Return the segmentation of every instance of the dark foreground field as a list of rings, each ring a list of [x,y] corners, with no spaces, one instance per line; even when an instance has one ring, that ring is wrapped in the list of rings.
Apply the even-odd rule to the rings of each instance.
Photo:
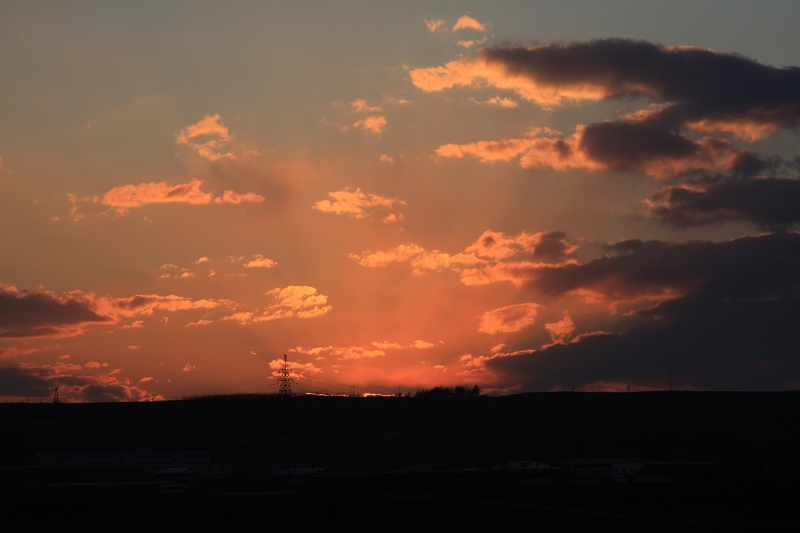
[[[541,530],[688,531],[797,531],[800,527],[800,393],[713,393],[665,392],[620,394],[554,393],[438,400],[406,398],[262,397],[217,398],[146,404],[0,404],[0,514],[17,530],[72,524],[128,530],[244,530],[299,526],[343,530],[494,530],[526,524]]]

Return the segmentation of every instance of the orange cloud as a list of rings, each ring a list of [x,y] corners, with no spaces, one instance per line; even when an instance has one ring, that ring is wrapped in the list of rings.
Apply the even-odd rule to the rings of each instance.
[[[271,268],[277,266],[277,262],[271,259],[263,257],[261,254],[256,254],[251,260],[244,265],[244,267],[249,268]]]
[[[486,230],[476,242],[469,246],[462,252],[453,255],[436,250],[428,251],[422,247],[412,243],[400,245],[391,250],[350,254],[349,257],[358,261],[360,265],[371,267],[384,267],[391,263],[402,262],[410,262],[413,275],[421,275],[427,272],[437,272],[448,269],[460,273],[462,283],[469,285],[485,284],[497,281],[512,281],[519,284],[526,279],[531,268],[544,265],[551,266],[553,261],[560,261],[577,251],[577,247],[566,242],[566,235],[560,232],[542,232],[534,234],[522,232],[516,236],[507,236],[503,233]],[[526,255],[545,259],[552,262],[533,263],[529,261],[505,261],[512,258]],[[567,258],[566,263],[575,261]]]
[[[565,312],[564,316],[560,321],[553,323],[546,323],[545,327],[549,332],[554,343],[559,342],[565,342],[575,330],[575,326],[572,319],[569,314]]]
[[[385,341],[373,341],[370,346],[337,346],[331,345],[323,347],[308,348],[298,347],[290,349],[289,351],[308,355],[318,356],[322,354],[328,354],[343,359],[356,359],[380,357],[386,355],[386,350],[395,350],[407,348],[417,349],[421,350],[435,347],[436,345],[432,343],[419,339],[407,345],[403,345],[395,342]]]
[[[237,322],[243,325],[285,318],[311,318],[324,315],[330,311],[332,307],[327,302],[328,296],[318,293],[314,287],[304,286],[289,286],[282,289],[277,288],[267,292],[268,296],[272,297],[275,303],[271,304],[263,312],[239,312],[223,317],[223,320],[229,320]]]
[[[520,331],[533,323],[537,314],[537,310],[542,307],[534,303],[525,303],[498,308],[483,314],[480,320],[478,331],[489,334],[504,333],[510,333]]]
[[[479,31],[483,31],[486,29],[485,25],[481,23],[475,19],[467,15],[462,15],[457,21],[451,30],[456,31],[468,29]]]
[[[218,204],[222,204],[224,203],[237,205],[243,203],[257,203],[262,202],[266,199],[262,196],[254,193],[240,193],[230,190],[225,190],[222,195],[222,196],[214,198],[214,202]]]
[[[11,347],[7,348],[0,348],[0,358],[19,357],[39,352],[39,349],[35,348],[24,348]],[[69,359],[69,356],[65,357]]]
[[[481,40],[459,40],[457,43],[458,46],[465,48],[471,48],[478,45],[485,44],[487,41],[487,37],[484,36]]]
[[[385,351],[368,347],[356,346],[350,346],[344,347],[332,346],[305,349],[301,347],[288,350],[291,352],[302,353],[312,355],[317,355],[321,353],[327,353],[341,359],[357,359],[378,357],[385,355]]]
[[[365,99],[356,99],[351,102],[351,106],[355,112],[377,112],[381,111],[381,107],[377,106],[369,106]]]
[[[373,115],[357,121],[353,123],[353,127],[359,128],[373,133],[379,136],[381,136],[387,124],[387,119],[383,116],[377,115]]]
[[[615,169],[628,170],[640,170],[660,180],[690,170],[726,170],[733,167],[743,152],[726,141],[708,137],[695,141],[687,140],[689,154],[652,154],[634,159],[617,158],[587,142],[584,136],[585,126],[579,126],[571,137],[564,138],[541,137],[509,139],[498,141],[481,141],[463,144],[448,144],[440,146],[434,153],[441,158],[460,158],[471,156],[484,163],[507,162],[518,157],[522,168],[564,170],[570,168],[582,168],[590,171]],[[533,130],[534,135],[541,132]]]
[[[304,372],[308,372],[314,374],[322,372],[322,369],[321,369],[312,363],[301,363],[294,361],[286,361],[291,371],[293,376],[300,378],[306,377],[305,376]],[[273,376],[277,377],[281,375],[280,370],[284,364],[283,359],[275,359],[269,362],[269,366],[273,371]]]
[[[501,107],[506,108],[515,108],[519,105],[516,101],[506,97],[495,96],[487,100],[479,101],[474,98],[470,97],[469,100],[470,102],[481,105],[492,105]]]
[[[347,188],[341,190],[328,193],[330,200],[322,200],[314,204],[311,208],[326,213],[342,214],[357,218],[364,218],[371,215],[378,210],[390,210],[397,206],[406,205],[404,201],[396,198],[386,197],[374,194],[365,194],[359,187],[354,191]]]
[[[142,183],[138,185],[125,185],[111,189],[99,200],[102,204],[112,207],[120,214],[124,214],[130,209],[148,204],[185,203],[196,205],[215,203],[225,203],[238,204],[244,202],[263,202],[265,197],[252,193],[239,194],[233,191],[224,191],[222,196],[214,198],[212,193],[201,191],[203,180],[193,179],[185,184],[171,185],[165,182]]]
[[[432,19],[424,19],[425,24],[430,32],[434,32],[439,29],[444,29],[445,20],[438,18]]]
[[[573,102],[583,100],[600,100],[612,95],[611,91],[601,85],[595,85],[582,81],[559,83],[541,80],[535,80],[515,70],[511,70],[501,63],[488,61],[483,56],[472,60],[461,57],[442,66],[414,69],[409,72],[412,83],[418,88],[427,92],[438,92],[458,86],[466,87],[483,85],[490,85],[502,90],[510,90],[527,100],[534,102],[543,107],[548,108],[560,105],[566,102]]]
[[[705,133],[724,132],[732,133],[736,138],[752,142],[767,137],[779,129],[779,124],[766,122],[745,118],[724,120],[720,119],[704,118],[703,120],[688,122],[685,126],[691,129]]]
[[[436,345],[432,343],[422,340],[415,340],[412,344],[413,347],[417,349],[427,349],[435,347]]]
[[[97,298],[96,307],[111,316],[120,317],[151,316],[157,311],[174,312],[201,309],[212,309],[222,306],[231,306],[233,302],[226,300],[217,300],[203,299],[195,300],[175,295],[164,296],[155,294],[139,295],[126,298]]]
[[[163,272],[160,276],[160,278],[167,279],[185,279],[190,278],[195,276],[194,272],[187,268],[178,266],[170,263],[162,265],[158,268]]]
[[[200,121],[181,130],[176,137],[177,144],[186,146],[194,150],[201,156],[211,161],[216,161],[223,158],[236,159],[235,155],[224,147],[229,144],[232,138],[227,127],[222,124],[220,114],[207,115]]]

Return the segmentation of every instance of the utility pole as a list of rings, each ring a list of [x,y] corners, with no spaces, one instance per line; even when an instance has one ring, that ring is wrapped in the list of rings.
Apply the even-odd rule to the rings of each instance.
[[[60,403],[59,400],[58,392],[58,388],[55,388],[54,390],[53,403],[56,404]]]
[[[286,397],[292,397],[292,391],[291,384],[293,380],[291,376],[291,370],[288,364],[286,353],[284,354],[284,361],[279,371],[279,376],[277,379],[280,385],[279,390],[279,394]]]

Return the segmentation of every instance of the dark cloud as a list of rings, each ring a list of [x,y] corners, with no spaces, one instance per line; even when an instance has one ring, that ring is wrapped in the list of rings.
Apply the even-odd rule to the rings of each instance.
[[[724,242],[698,242],[676,243],[656,241],[626,240],[607,246],[608,255],[580,264],[522,269],[514,273],[527,278],[526,286],[554,296],[581,289],[593,291],[607,300],[630,300],[643,297],[683,293],[701,293],[726,298],[753,299],[778,297],[789,293],[796,294],[800,285],[800,234],[788,232],[740,238]]]
[[[763,178],[741,178],[727,179],[722,176],[691,181],[679,186],[666,187],[652,194],[648,199],[649,211],[664,223],[676,227],[700,226],[732,220],[742,220],[752,222],[763,228],[781,228],[800,222],[800,179],[767,177]]]
[[[15,367],[0,367],[0,397],[27,397],[38,398],[52,396],[54,386],[52,382],[41,375],[39,371],[28,369],[23,369]]]
[[[124,384],[112,376],[82,375],[70,375],[64,373],[65,369],[54,366],[0,367],[0,397],[15,398],[47,399],[52,397],[54,389],[58,387],[61,398],[86,402],[107,402],[151,399],[152,395],[141,389]]]
[[[644,168],[649,161],[655,159],[683,159],[693,157],[700,149],[698,144],[682,135],[670,127],[665,127],[661,121],[653,120],[640,121],[642,122],[613,121],[590,124],[586,126],[579,147],[593,160],[603,164],[606,168],[618,170],[632,170]]]
[[[607,246],[608,255],[582,264],[531,270],[528,285],[555,296],[575,290],[588,290],[610,301],[655,296],[663,301],[617,319],[615,329],[626,333],[608,333],[578,337],[575,342],[550,346],[532,354],[493,359],[487,364],[524,390],[535,390],[557,386],[582,388],[607,383],[666,389],[668,367],[672,366],[677,386],[702,388],[707,376],[717,388],[752,388],[758,380],[767,388],[800,388],[800,331],[796,324],[800,311],[800,233],[782,232],[720,242],[673,243],[657,241],[626,240]],[[531,348],[525,343],[517,349]]]
[[[651,109],[617,120],[588,124],[579,136],[578,147],[589,160],[611,170],[643,170],[658,177],[698,170],[729,170],[735,175],[752,175],[766,166],[757,156],[736,148],[727,140],[711,137],[691,138],[683,132],[688,129],[702,134],[728,132],[742,139],[754,140],[780,129],[797,127],[800,122],[800,68],[774,68],[741,56],[690,47],[670,47],[643,41],[624,39],[609,39],[570,44],[488,49],[483,53],[487,62],[504,66],[508,75],[525,76],[541,86],[564,90],[567,95],[587,93],[608,97],[638,95],[652,99],[657,105]]]
[[[555,260],[565,256],[573,251],[574,247],[567,242],[567,237],[564,232],[556,231],[544,233],[534,248],[533,257],[538,259]]]
[[[92,384],[84,387],[81,391],[82,396],[84,401],[95,402],[111,402],[124,401],[130,399],[130,393],[128,388],[121,385]]]
[[[0,285],[0,337],[12,338],[54,336],[61,336],[69,334],[82,324],[109,322],[110,318],[99,314],[91,309],[90,303],[84,296],[68,294],[61,296],[49,292],[37,293],[18,291],[12,287]]]
[[[570,344],[554,345],[534,353],[490,360],[487,365],[511,383],[517,384],[522,390],[546,390],[552,388],[589,388],[604,384],[667,389],[671,370],[673,387],[703,389],[707,384],[713,389],[754,389],[759,383],[762,388],[797,389],[800,385],[800,334],[796,326],[796,317],[800,315],[800,298],[751,301],[730,301],[692,296],[673,300],[649,312],[660,317],[646,326],[638,326],[624,334],[590,335]]]
[[[725,121],[746,119],[755,123],[781,127],[795,127],[800,119],[800,68],[775,68],[738,55],[691,47],[670,47],[643,41],[624,39],[607,39],[579,43],[539,46],[528,49],[519,47],[487,49],[484,53],[488,61],[500,63],[512,74],[524,75],[540,83],[556,86],[587,85],[603,88],[612,95],[643,94],[662,101],[680,103],[679,108],[669,108],[660,112],[673,124],[706,119]]]

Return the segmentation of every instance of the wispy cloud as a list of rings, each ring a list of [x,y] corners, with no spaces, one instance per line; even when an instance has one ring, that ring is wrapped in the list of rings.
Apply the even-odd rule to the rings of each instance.
[[[484,313],[481,317],[479,324],[478,331],[489,334],[518,332],[533,324],[538,311],[543,306],[533,303],[522,303],[503,307]]]
[[[177,135],[176,140],[179,145],[187,146],[195,151],[201,156],[211,161],[216,161],[220,159],[236,159],[235,155],[226,148],[232,138],[227,127],[222,124],[222,120],[219,114],[205,116],[202,120],[181,130]]]
[[[444,20],[439,18],[433,18],[431,19],[424,19],[424,23],[430,32],[434,32],[441,29],[446,29]]]
[[[359,187],[353,191],[349,187],[341,190],[328,193],[329,199],[318,201],[311,208],[326,213],[346,215],[356,218],[374,217],[379,212],[391,211],[399,206],[405,205],[405,202],[397,198],[391,198],[375,194],[363,193]]]
[[[355,112],[367,112],[372,113],[381,111],[381,106],[370,106],[365,99],[355,99],[350,104],[352,108]]]

